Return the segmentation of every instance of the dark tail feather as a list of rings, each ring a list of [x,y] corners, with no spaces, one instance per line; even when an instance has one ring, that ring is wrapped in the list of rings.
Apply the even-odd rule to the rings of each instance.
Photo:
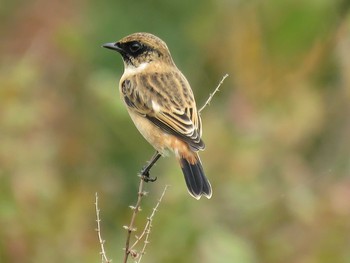
[[[181,166],[185,179],[188,190],[191,195],[198,200],[203,195],[207,197],[208,199],[211,198],[212,193],[212,189],[210,184],[204,173],[202,165],[200,159],[198,158],[196,163],[194,164],[189,163],[186,159],[182,158],[181,157],[180,162]]]

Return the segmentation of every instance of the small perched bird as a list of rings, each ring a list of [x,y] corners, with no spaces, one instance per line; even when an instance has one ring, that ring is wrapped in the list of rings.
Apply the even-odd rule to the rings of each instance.
[[[204,149],[205,145],[201,137],[202,132],[201,121],[190,85],[185,77],[174,63],[166,43],[159,38],[149,33],[134,33],[116,42],[104,44],[103,47],[117,51],[121,54],[124,64],[124,72],[120,80],[119,87],[121,96],[124,101],[130,116],[138,130],[144,137],[157,151],[151,162],[155,162],[161,155],[166,155],[169,149],[174,153],[179,162],[183,172],[189,193],[198,200],[203,195],[210,199],[212,192],[212,188],[204,173],[200,159],[197,152]]]

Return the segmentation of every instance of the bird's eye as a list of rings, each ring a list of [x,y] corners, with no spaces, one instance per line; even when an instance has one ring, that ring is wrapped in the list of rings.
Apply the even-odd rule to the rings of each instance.
[[[129,48],[132,53],[136,53],[137,52],[142,48],[142,44],[138,42],[136,42],[132,43],[129,47]]]

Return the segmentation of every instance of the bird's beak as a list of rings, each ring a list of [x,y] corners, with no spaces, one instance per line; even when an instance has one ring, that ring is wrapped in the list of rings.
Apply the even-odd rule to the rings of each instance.
[[[117,43],[107,43],[101,46],[108,49],[114,50],[120,53],[124,51],[123,50],[119,45],[117,41]]]

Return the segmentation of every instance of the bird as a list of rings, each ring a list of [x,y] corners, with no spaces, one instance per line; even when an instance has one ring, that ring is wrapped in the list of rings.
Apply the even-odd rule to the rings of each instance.
[[[138,32],[127,36],[116,42],[106,43],[102,47],[116,51],[121,55],[124,65],[124,71],[119,83],[119,89],[121,97],[134,124],[146,140],[155,148],[156,152],[149,164],[143,171],[147,177],[150,167],[162,156],[167,156],[169,152],[173,152],[181,167],[189,194],[197,200],[204,196],[210,199],[212,195],[212,187],[205,174],[198,152],[205,149],[205,145],[202,139],[202,124],[200,115],[197,109],[193,92],[187,79],[177,67],[174,62],[166,43],[158,37],[150,33]]]

